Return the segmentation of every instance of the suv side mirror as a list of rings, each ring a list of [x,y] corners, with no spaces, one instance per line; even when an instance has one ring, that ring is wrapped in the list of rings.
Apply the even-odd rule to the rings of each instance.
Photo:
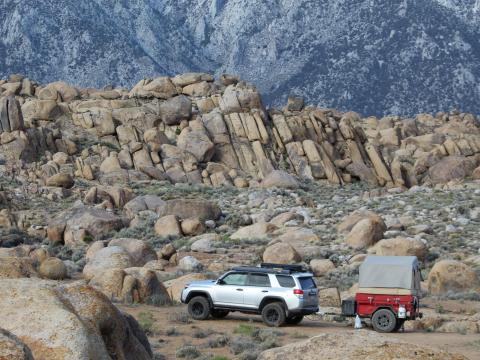
[[[225,283],[223,279],[218,279],[220,280],[217,280],[216,284],[219,285],[224,285]]]

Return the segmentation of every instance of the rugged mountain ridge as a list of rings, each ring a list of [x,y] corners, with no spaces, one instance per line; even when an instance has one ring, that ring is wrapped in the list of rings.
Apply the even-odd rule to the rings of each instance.
[[[0,50],[0,75],[18,72],[45,82],[61,79],[80,86],[101,86],[107,83],[130,86],[142,78],[157,74],[171,75],[187,71],[198,71],[235,73],[258,86],[267,104],[281,105],[291,93],[301,95],[311,104],[345,110],[352,109],[365,115],[412,114],[455,108],[479,114],[480,90],[477,83],[480,72],[480,51],[478,23],[478,1],[459,2],[442,0],[385,2],[366,0],[353,3],[349,1],[275,0],[256,2],[240,0],[188,0],[138,1],[123,3],[106,0],[99,0],[80,4],[73,1],[9,1],[0,4],[2,19]]]

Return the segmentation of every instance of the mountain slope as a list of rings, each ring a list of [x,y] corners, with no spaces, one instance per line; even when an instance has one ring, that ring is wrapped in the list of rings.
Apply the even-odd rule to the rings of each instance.
[[[2,24],[0,31],[0,76],[18,71],[42,82],[60,78],[82,86],[100,86],[110,83],[128,86],[143,77],[189,71],[230,72],[257,84],[269,103],[279,105],[292,93],[305,96],[310,103],[343,109],[353,109],[366,115],[409,114],[458,107],[465,111],[480,113],[480,59],[479,0],[427,0],[420,2],[409,0],[386,2],[375,0],[268,0],[258,1],[236,0],[197,0],[125,1],[99,0],[84,2],[68,0],[57,1],[5,0],[0,5]]]

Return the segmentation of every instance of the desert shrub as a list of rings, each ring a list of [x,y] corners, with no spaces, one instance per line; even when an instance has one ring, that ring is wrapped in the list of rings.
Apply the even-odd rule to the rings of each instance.
[[[170,305],[173,303],[168,295],[160,294],[155,294],[146,298],[145,301],[146,304],[158,307]]]
[[[448,291],[447,293],[440,295],[435,296],[432,298],[439,300],[447,300],[468,301],[480,301],[480,293],[476,292],[477,291],[469,290],[471,291],[463,292],[458,292]]]
[[[195,346],[191,345],[185,345],[177,349],[176,353],[176,357],[178,358],[189,359],[196,359],[200,357],[201,355],[200,351]]]
[[[251,224],[251,219],[248,217],[244,215],[236,213],[226,215],[225,224],[229,225],[231,227],[236,228],[246,226]]]
[[[211,348],[219,348],[227,346],[229,343],[230,339],[228,336],[224,335],[221,335],[214,338],[208,340],[206,344],[206,347]]]
[[[192,336],[195,338],[201,339],[206,338],[212,334],[214,333],[212,329],[205,329],[197,328],[193,330]]]
[[[166,360],[166,357],[163,355],[158,353],[154,353],[153,356],[153,360]]]
[[[261,351],[253,349],[255,350],[251,350],[243,352],[238,358],[240,359],[238,360],[256,360],[258,357]]]
[[[168,336],[177,336],[181,334],[177,329],[176,327],[170,327],[166,329],[165,334]]]
[[[253,335],[256,330],[256,329],[253,325],[249,324],[240,324],[234,329],[234,333],[236,334],[248,336],[253,336]]]
[[[189,315],[186,311],[175,311],[170,314],[169,317],[168,317],[171,322],[183,324],[188,324],[192,321]]]
[[[238,355],[250,350],[254,347],[254,344],[252,344],[252,339],[249,337],[241,336],[237,336],[231,340],[229,344],[231,352],[235,355]]]
[[[140,326],[147,335],[153,335],[155,332],[154,322],[155,322],[153,315],[151,312],[140,312],[138,316],[138,322]]]

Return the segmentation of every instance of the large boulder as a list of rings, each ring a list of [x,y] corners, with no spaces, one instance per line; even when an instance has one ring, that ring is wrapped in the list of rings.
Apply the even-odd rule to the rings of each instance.
[[[191,116],[192,112],[192,103],[190,99],[184,95],[180,95],[169,99],[166,101],[160,104],[159,110],[161,118],[164,123],[168,125],[178,125],[183,120],[189,120]]]
[[[124,269],[115,268],[111,268],[97,274],[90,280],[89,284],[103,293],[109,298],[114,301],[131,304],[132,303],[142,303],[156,298],[165,303],[169,302],[170,298],[164,286],[158,280],[154,271],[146,268],[133,267]]]
[[[38,271],[40,275],[44,278],[54,280],[61,280],[67,278],[67,268],[63,261],[55,257],[51,257],[46,259],[41,263]]]
[[[0,102],[0,133],[5,132],[9,132],[24,129],[24,124],[23,117],[19,102],[15,98],[14,96],[9,96],[1,99]]]
[[[266,248],[263,254],[263,261],[267,263],[288,264],[297,263],[301,261],[301,257],[294,247],[286,243],[278,242]]]
[[[423,241],[417,239],[400,237],[394,238],[381,240],[368,250],[369,252],[381,256],[417,256],[420,260],[424,259],[428,252],[428,249],[426,245]]]
[[[113,213],[99,208],[90,208],[81,206],[72,208],[57,215],[49,224],[47,230],[48,237],[50,241],[55,243],[60,242],[73,246],[81,245],[87,240],[98,239],[104,235],[112,231],[117,231],[124,227],[124,220]]]
[[[4,328],[13,334],[29,347],[35,360],[66,360],[89,359],[107,360],[116,359],[144,360],[151,359],[152,353],[147,338],[134,319],[121,313],[116,307],[112,305],[106,296],[81,282],[64,285],[59,285],[55,282],[35,279],[9,279],[0,281],[0,317]]]
[[[176,215],[167,215],[158,219],[155,223],[154,228],[156,235],[163,237],[178,237],[182,236],[182,232],[180,224]]]
[[[272,233],[277,229],[277,226],[266,222],[259,222],[254,224],[240,228],[234,233],[230,237],[235,240],[240,239],[265,239],[269,238]]]
[[[331,359],[356,360],[360,358],[371,359],[393,360],[398,359],[414,359],[425,360],[429,359],[444,360],[467,360],[464,356],[433,349],[428,347],[403,342],[397,339],[366,330],[356,331],[351,330],[349,331],[322,334],[301,342],[293,343],[265,351],[258,356],[258,360],[278,360],[289,359],[316,360]]]
[[[0,328],[0,360],[34,360],[31,351],[21,340],[11,333],[5,330]]]
[[[335,269],[335,265],[334,264],[331,260],[327,259],[315,259],[310,262],[310,266],[313,273],[316,277],[318,277],[326,275],[330,271]]]
[[[193,256],[185,256],[179,260],[178,267],[181,270],[187,272],[195,272],[200,270],[203,268],[203,264]]]
[[[195,157],[198,162],[206,162],[210,161],[213,156],[215,152],[215,147],[213,143],[208,136],[204,131],[194,130],[189,127],[183,129],[178,137],[177,142],[178,149],[179,148],[190,153]]]
[[[151,245],[147,242],[143,240],[136,239],[130,238],[118,238],[110,241],[108,245],[110,247],[115,246],[120,247],[127,251],[132,261],[133,266],[142,266],[148,262],[153,260],[157,260],[157,255],[155,251]]]
[[[364,219],[368,218],[374,220],[374,221],[382,224],[383,220],[380,216],[373,212],[365,210],[356,210],[343,218],[341,222],[337,226],[338,232],[348,234],[358,222]]]
[[[473,270],[468,266],[461,262],[454,260],[441,260],[434,265],[428,276],[428,289],[431,294],[440,294],[450,292],[448,291],[457,292],[466,291],[474,289],[479,286],[479,280],[474,270]]]
[[[154,195],[143,195],[134,198],[127,203],[124,207],[127,216],[131,219],[137,214],[142,211],[149,210],[155,212],[159,208],[165,206],[165,201],[159,197]]]
[[[60,187],[68,189],[72,188],[74,185],[74,180],[70,174],[66,173],[59,173],[49,177],[46,181],[46,185],[49,186],[56,187]]]
[[[475,169],[477,164],[474,160],[461,156],[449,156],[444,158],[429,168],[428,174],[432,183],[444,183],[448,182],[452,180],[460,180],[465,178],[471,175]]]
[[[180,302],[181,292],[186,285],[193,281],[207,280],[208,278],[206,274],[200,273],[191,273],[172,280],[168,281],[163,284],[167,287],[167,291],[173,301]]]
[[[267,175],[263,180],[261,184],[262,187],[269,188],[273,187],[291,189],[298,189],[299,185],[298,181],[291,175],[284,171],[280,170],[274,170]]]
[[[38,276],[33,265],[33,261],[28,257],[0,256],[0,279],[15,278],[36,277]]]
[[[62,110],[55,100],[42,100],[32,99],[24,103],[21,108],[23,116],[27,123],[31,123],[37,120],[54,120],[62,114]]]
[[[174,199],[161,203],[157,208],[158,216],[175,215],[181,219],[186,219],[196,217],[202,220],[217,220],[221,215],[221,211],[218,205],[214,202],[203,200],[181,199]]]
[[[129,254],[123,247],[117,246],[109,246],[104,248],[103,248],[95,253],[94,254],[84,267],[83,272],[85,279],[90,280],[96,275],[105,271],[109,269],[125,269],[134,266],[134,262]]]
[[[319,302],[322,307],[340,307],[341,305],[341,297],[338,288],[320,288],[318,294]]]
[[[371,212],[355,212],[345,218],[337,228],[341,232],[349,231],[349,232],[346,238],[346,243],[355,249],[359,249],[368,247],[374,244],[383,238],[383,235],[387,228],[382,218],[379,216]]]
[[[195,252],[211,253],[215,252],[214,244],[215,242],[219,242],[221,240],[221,236],[217,234],[213,233],[209,233],[201,235],[200,235],[193,238],[192,237],[190,249]]]

